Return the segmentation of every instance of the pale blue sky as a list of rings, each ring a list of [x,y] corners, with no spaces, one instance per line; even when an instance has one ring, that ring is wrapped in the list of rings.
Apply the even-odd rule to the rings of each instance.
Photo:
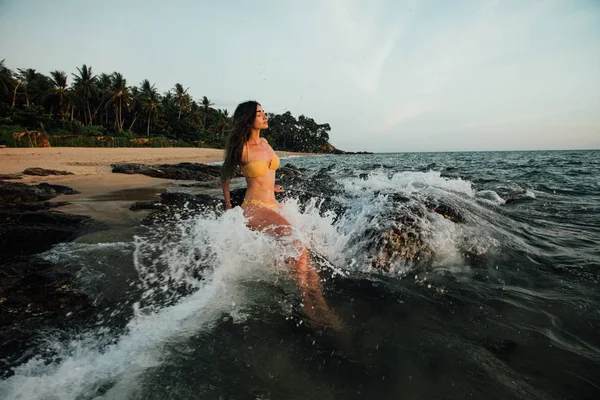
[[[256,98],[266,110],[279,113],[289,110],[296,116],[303,114],[332,125],[331,142],[344,150],[412,151],[547,149],[600,148],[600,0],[512,0],[400,1],[396,0],[232,1],[134,1],[0,0],[0,56],[11,69],[30,67],[44,73],[57,69],[71,73],[84,63],[92,66],[94,73],[121,71],[132,85],[147,77],[162,93],[181,82],[196,99],[206,94],[218,107],[233,110],[239,102]]]

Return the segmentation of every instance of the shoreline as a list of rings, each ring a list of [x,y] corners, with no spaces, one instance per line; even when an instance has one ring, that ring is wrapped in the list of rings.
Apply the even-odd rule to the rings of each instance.
[[[8,182],[31,184],[46,183],[68,186],[81,193],[72,195],[59,195],[52,201],[66,201],[71,204],[54,209],[70,214],[89,216],[99,221],[113,223],[126,222],[143,218],[144,212],[128,210],[133,202],[158,199],[161,193],[174,185],[174,180],[150,177],[145,175],[113,173],[110,165],[116,163],[161,164],[175,164],[184,162],[208,164],[223,161],[223,150],[204,148],[97,148],[53,147],[51,148],[8,148],[0,149],[0,174],[20,174],[27,168],[40,168],[72,172],[72,175],[59,175],[39,176],[23,175],[22,179],[13,179]],[[275,151],[279,157],[300,156],[314,156],[318,154]]]

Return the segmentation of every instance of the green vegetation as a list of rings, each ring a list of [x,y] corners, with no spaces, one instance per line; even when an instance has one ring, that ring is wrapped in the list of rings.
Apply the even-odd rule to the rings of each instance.
[[[176,83],[173,88],[161,95],[156,87],[146,79],[137,86],[130,86],[124,76],[119,72],[95,74],[91,66],[83,65],[70,75],[63,71],[52,71],[49,77],[30,68],[14,71],[7,68],[3,59],[0,63],[0,145],[27,147],[30,142],[13,138],[13,133],[28,131],[40,131],[48,134],[49,143],[53,146],[189,146],[222,148],[231,122],[228,111],[212,108],[213,104],[205,95],[196,102],[182,84]],[[333,147],[329,144],[330,124],[318,124],[312,119],[302,115],[297,119],[289,112],[279,115],[270,114],[269,129],[263,133],[274,148],[280,150],[310,152],[324,151]]]

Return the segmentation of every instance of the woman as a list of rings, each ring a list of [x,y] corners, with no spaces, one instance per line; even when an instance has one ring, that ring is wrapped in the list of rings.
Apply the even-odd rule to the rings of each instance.
[[[268,117],[260,104],[255,101],[248,101],[238,105],[234,113],[232,131],[228,137],[221,177],[226,210],[231,209],[229,181],[239,165],[246,180],[247,188],[244,200],[241,206],[250,228],[256,230],[263,231],[278,237],[290,236],[293,230],[290,224],[280,213],[281,208],[275,198],[275,192],[282,192],[283,188],[275,183],[275,173],[281,162],[266,139],[260,137],[261,129],[268,129]],[[328,308],[322,294],[319,277],[315,271],[310,267],[306,247],[295,241],[300,253],[291,263],[292,271],[304,298],[304,307],[315,322],[336,328],[340,327],[338,319]]]

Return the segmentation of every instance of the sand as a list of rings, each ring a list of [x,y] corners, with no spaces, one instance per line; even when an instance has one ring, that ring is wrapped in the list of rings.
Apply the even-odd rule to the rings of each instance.
[[[35,167],[72,172],[73,175],[39,177],[24,175],[22,179],[11,181],[32,184],[44,182],[68,186],[80,192],[78,195],[59,196],[51,201],[70,201],[71,205],[59,208],[60,211],[91,216],[96,219],[113,222],[132,218],[128,208],[132,202],[155,199],[172,184],[172,180],[148,177],[144,175],[135,175],[112,173],[110,164],[117,163],[172,164],[183,162],[208,163],[223,161],[223,150],[202,148],[85,148],[56,147],[52,148],[0,148],[0,174],[13,174],[20,173],[27,168]],[[280,157],[309,154],[275,151]]]

